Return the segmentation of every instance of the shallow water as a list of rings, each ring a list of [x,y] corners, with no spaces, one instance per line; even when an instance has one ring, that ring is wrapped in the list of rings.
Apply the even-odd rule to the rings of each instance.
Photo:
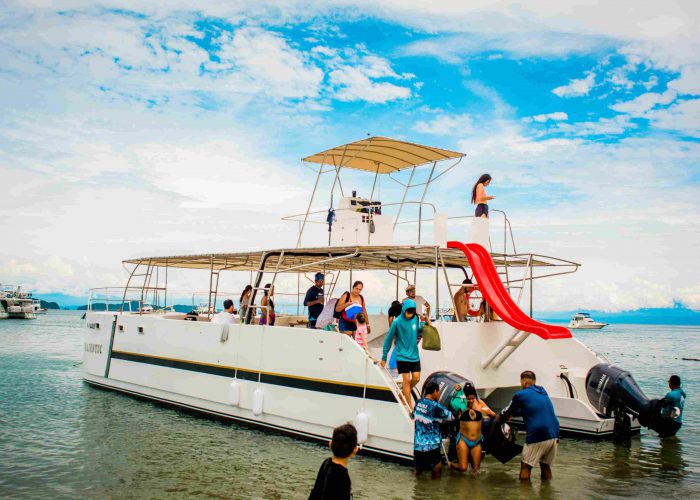
[[[307,498],[320,462],[329,454],[324,447],[278,435],[201,418],[114,393],[90,388],[81,382],[82,330],[81,312],[52,312],[33,321],[0,320],[0,496],[27,497],[159,498],[193,496],[221,498]],[[440,481],[413,478],[411,468],[363,456],[352,460],[350,470],[355,498],[530,498],[584,498],[697,497],[700,493],[700,413],[697,402],[700,383],[700,361],[682,361],[683,357],[700,358],[700,327],[612,325],[601,331],[576,333],[576,336],[620,366],[629,369],[649,397],[664,395],[669,373],[680,373],[689,397],[685,407],[684,424],[677,438],[661,440],[648,430],[624,444],[601,441],[562,439],[553,479],[548,485],[537,478],[524,486],[517,481],[518,461],[501,466],[488,457],[478,478],[446,473]]]

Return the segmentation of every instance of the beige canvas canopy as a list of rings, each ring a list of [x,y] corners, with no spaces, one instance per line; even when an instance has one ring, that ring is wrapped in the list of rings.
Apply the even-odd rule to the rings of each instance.
[[[369,138],[343,145],[338,146],[304,158],[302,161],[338,167],[344,167],[382,174],[400,171],[400,170],[444,160],[461,158],[465,154],[456,152],[383,137],[369,137]]]
[[[271,250],[236,253],[137,258],[124,261],[123,263],[172,268],[199,269],[219,271],[257,271],[261,269],[265,272],[312,272],[338,270],[371,270],[426,269],[435,267],[436,246],[351,246],[349,247],[331,247]],[[467,259],[459,249],[439,249],[440,267],[444,261],[445,268],[469,267]],[[516,267],[527,266],[528,256],[504,256],[497,254],[492,254],[495,266],[507,265]],[[539,256],[531,262],[534,267],[551,267],[576,264],[549,257]]]

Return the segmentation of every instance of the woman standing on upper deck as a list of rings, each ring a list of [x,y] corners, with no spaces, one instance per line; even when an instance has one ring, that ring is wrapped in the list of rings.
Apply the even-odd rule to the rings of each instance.
[[[495,198],[487,195],[485,189],[490,183],[492,179],[490,175],[487,173],[480,176],[480,177],[473,187],[471,200],[472,204],[476,204],[475,217],[479,217],[488,218],[488,201]]]

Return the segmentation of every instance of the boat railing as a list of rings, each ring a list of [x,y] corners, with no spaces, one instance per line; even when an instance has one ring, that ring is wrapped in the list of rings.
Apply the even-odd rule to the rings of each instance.
[[[93,288],[89,290],[87,310],[92,312],[99,311],[106,311],[139,314],[146,314],[174,312],[174,305],[185,305],[194,311],[202,304],[209,304],[204,299],[208,298],[209,293],[205,291],[184,291],[157,286],[132,286],[128,287],[105,287]],[[237,295],[220,290],[219,294],[225,297],[233,297]],[[212,308],[216,308],[216,304],[212,304]],[[148,310],[147,306],[151,307],[152,311]]]

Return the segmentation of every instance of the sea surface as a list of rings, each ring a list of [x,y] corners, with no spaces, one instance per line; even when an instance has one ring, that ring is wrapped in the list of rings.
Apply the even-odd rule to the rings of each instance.
[[[58,312],[42,315],[36,320],[0,320],[0,497],[103,498],[307,498],[319,465],[330,454],[325,447],[270,433],[198,417],[119,394],[91,388],[81,381],[83,312]],[[700,497],[700,362],[682,358],[700,359],[700,327],[629,325],[611,325],[600,332],[575,332],[575,336],[632,374],[649,397],[665,395],[668,376],[674,372],[682,376],[687,396],[683,427],[676,438],[662,440],[649,430],[625,443],[562,438],[552,481],[544,484],[536,476],[529,485],[518,482],[519,462],[502,465],[487,456],[481,473],[475,477],[445,472],[441,480],[415,479],[409,467],[361,456],[351,461],[350,471],[355,498],[407,499],[470,498],[506,499],[511,498],[696,498]]]

